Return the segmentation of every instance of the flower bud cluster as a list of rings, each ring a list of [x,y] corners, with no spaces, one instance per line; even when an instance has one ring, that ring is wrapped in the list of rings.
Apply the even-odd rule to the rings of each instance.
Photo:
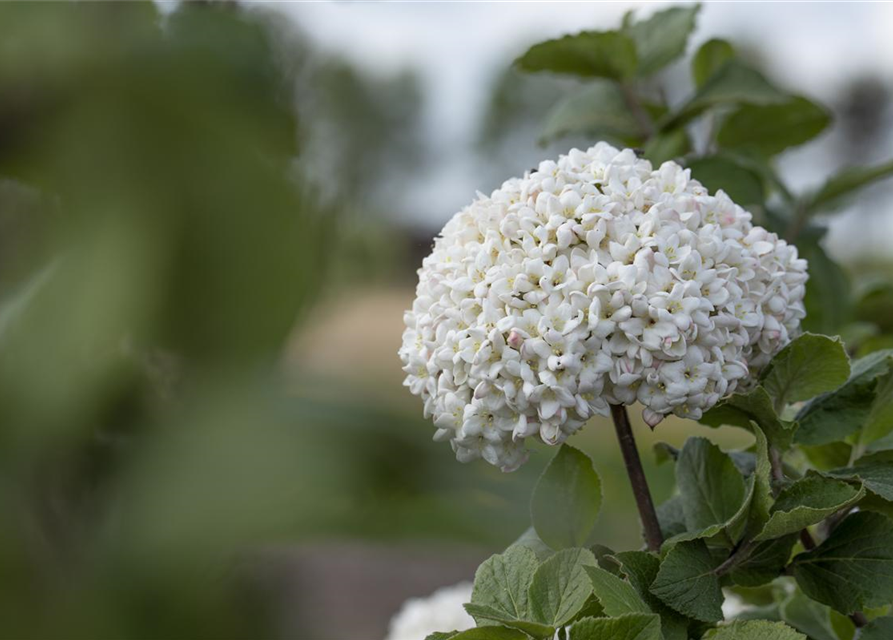
[[[654,427],[667,413],[694,419],[744,383],[794,336],[804,312],[806,261],[798,258],[796,248],[751,222],[751,216],[721,191],[711,194],[676,163],[666,162],[657,169],[631,151],[600,143],[586,151],[575,149],[519,179],[510,179],[488,197],[482,194],[447,223],[421,267],[413,308],[406,313],[401,357],[409,389],[424,400],[424,412],[436,425],[435,439],[450,442],[460,462],[482,458],[508,472],[526,461],[525,438],[536,437],[548,444],[560,444],[595,414],[608,415],[609,404],[642,404],[644,419]]]

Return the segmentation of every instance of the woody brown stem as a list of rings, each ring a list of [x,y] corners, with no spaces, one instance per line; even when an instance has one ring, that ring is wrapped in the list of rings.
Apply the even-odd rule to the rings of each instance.
[[[649,551],[659,551],[663,541],[663,537],[655,509],[636,444],[633,435],[628,415],[624,406],[620,405],[611,405],[611,412],[618,440],[643,527],[645,540]]]

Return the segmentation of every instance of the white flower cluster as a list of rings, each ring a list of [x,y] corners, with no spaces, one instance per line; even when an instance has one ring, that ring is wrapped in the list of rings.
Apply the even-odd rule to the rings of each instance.
[[[457,630],[466,630],[475,626],[475,622],[465,610],[463,605],[471,600],[472,585],[469,581],[442,588],[425,598],[413,598],[406,601],[390,622],[386,640],[423,640],[431,633]]]
[[[536,435],[546,444],[559,444],[595,414],[607,414],[609,404],[643,404],[645,420],[653,427],[668,413],[695,419],[762,366],[793,337],[804,314],[806,265],[793,246],[751,222],[751,216],[720,190],[712,195],[677,164],[668,161],[656,170],[633,152],[600,143],[587,151],[573,150],[556,162],[546,161],[522,179],[510,179],[488,197],[482,195],[447,223],[420,271],[414,306],[406,314],[401,356],[407,376],[404,384],[423,399],[425,416],[435,419],[435,439],[449,441],[461,462],[482,458],[508,472],[526,461],[525,438]]]

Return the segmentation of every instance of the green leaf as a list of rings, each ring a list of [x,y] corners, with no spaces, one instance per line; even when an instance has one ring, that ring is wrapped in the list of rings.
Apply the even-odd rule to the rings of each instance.
[[[642,133],[639,124],[631,112],[620,90],[614,83],[605,81],[593,83],[585,88],[565,98],[553,107],[547,115],[542,138],[548,140],[570,134],[585,134],[595,137],[607,138],[624,143],[641,139]]]
[[[806,636],[789,627],[783,623],[758,620],[750,621],[736,621],[726,626],[712,630],[703,636],[704,640],[807,640]]]
[[[620,563],[614,556],[615,551],[604,545],[598,544],[594,544],[588,547],[596,559],[597,566],[606,571],[616,576],[620,576]]]
[[[585,618],[575,623],[570,630],[570,637],[574,640],[661,640],[661,620],[656,614],[633,613],[613,618]]]
[[[602,499],[600,479],[588,455],[564,443],[547,466],[535,486],[531,501],[531,512],[533,525],[540,539],[554,549],[573,547],[584,544],[593,530],[600,508]]]
[[[477,568],[471,599],[472,604],[488,606],[510,619],[525,619],[528,615],[528,590],[538,566],[537,558],[534,552],[525,546],[514,545],[501,554],[492,556]]]
[[[793,483],[781,491],[773,505],[769,520],[755,539],[761,541],[774,539],[798,532],[807,527],[820,522],[837,511],[853,505],[864,496],[864,488],[855,487],[848,483],[824,477],[813,472]]]
[[[873,620],[860,631],[859,640],[890,640],[893,636],[893,617],[881,617]]]
[[[772,156],[790,147],[802,144],[812,139],[824,130],[830,122],[831,117],[825,109],[803,97],[794,97],[789,102],[765,105],[743,105],[725,119],[717,135],[717,141],[722,148],[755,153],[764,156]]]
[[[755,436],[754,494],[751,502],[747,528],[747,537],[752,538],[756,532],[762,528],[769,518],[774,501],[772,493],[772,478],[771,463],[769,455],[769,442],[762,429],[753,421],[751,426]]]
[[[836,527],[825,541],[813,550],[802,553],[795,557],[790,566],[799,586],[808,597],[828,605],[846,615],[862,609],[888,604],[893,598],[893,523],[883,514],[868,512],[858,512],[849,515]]]
[[[758,587],[769,583],[781,575],[790,558],[792,550],[797,541],[798,535],[792,534],[787,536],[758,544],[746,559],[736,564],[729,575],[735,584],[745,587]]]
[[[688,37],[694,28],[696,16],[700,8],[699,4],[686,7],[676,7],[657,12],[645,20],[635,22],[626,29],[635,42],[635,48],[638,55],[638,75],[643,76],[652,75],[680,56],[685,52]]]
[[[893,160],[881,164],[869,167],[849,167],[832,177],[811,197],[806,200],[806,206],[810,213],[831,210],[845,204],[846,198],[859,189],[876,181],[893,175]]]
[[[523,632],[513,629],[495,626],[486,626],[470,629],[465,631],[459,632],[435,633],[427,636],[426,640],[528,640],[528,638]]]
[[[808,261],[810,277],[807,282],[804,303],[806,310],[806,315],[801,324],[804,330],[832,335],[837,333],[851,320],[853,303],[849,278],[839,265],[829,257],[817,240],[800,237],[796,240],[800,256]]]
[[[591,566],[586,566],[585,569],[590,578],[595,596],[600,602],[605,613],[610,617],[616,617],[628,613],[651,613],[650,609],[632,585],[621,578],[599,567]]]
[[[845,384],[833,392],[817,397],[802,408],[797,417],[800,426],[795,436],[795,441],[802,444],[815,445],[827,444],[838,441],[857,431],[869,421],[879,379],[893,369],[893,357],[890,351],[874,353],[853,362],[850,375]]]
[[[753,431],[752,422],[756,422],[764,433],[770,445],[785,451],[789,448],[796,429],[796,424],[780,419],[775,410],[772,399],[763,387],[758,387],[745,394],[733,394],[703,414],[700,423],[712,427],[727,425],[740,427]]]
[[[849,360],[843,345],[839,339],[831,338],[827,336],[805,333],[792,341],[773,358],[762,377],[762,385],[773,399],[777,409],[793,403],[809,399],[822,393],[834,390],[847,382],[850,372]]]
[[[856,305],[856,319],[879,328],[882,333],[893,333],[893,280],[880,276],[870,278],[866,277],[860,284]]]
[[[723,523],[717,523],[698,529],[691,530],[668,539],[664,542],[667,547],[678,542],[702,539],[712,546],[722,546],[729,550],[733,548],[741,537],[745,527],[750,509],[754,491],[754,478],[748,478],[745,483],[745,495],[736,512]]]
[[[736,202],[743,206],[756,205],[762,205],[765,199],[763,183],[759,175],[729,157],[717,155],[694,158],[686,164],[691,171],[691,176],[712,192],[722,189]]]
[[[738,513],[745,499],[746,489],[744,481],[732,460],[715,445],[705,438],[694,437],[687,439],[677,461],[676,470],[677,485],[680,492],[687,530],[692,533],[708,528],[712,525],[725,525]]]
[[[536,533],[535,529],[531,525],[509,548],[516,546],[526,547],[535,553],[538,562],[541,562],[553,554],[555,551],[543,542]]]
[[[486,627],[488,622],[495,622],[507,627],[521,631],[530,636],[536,638],[547,638],[551,639],[554,635],[555,631],[554,627],[525,620],[519,620],[513,617],[507,616],[502,612],[495,609],[489,606],[470,603],[466,603],[464,607],[468,614],[472,616],[480,627]]]
[[[823,471],[846,466],[851,458],[852,452],[852,446],[844,442],[833,442],[828,444],[812,446],[806,445],[799,446],[800,451],[804,453],[810,464],[815,468]]]
[[[733,58],[715,72],[676,113],[664,121],[662,129],[684,124],[713,106],[740,104],[773,104],[787,101],[790,97],[770,84],[762,74]]]
[[[783,621],[803,633],[807,634],[811,640],[839,640],[832,617],[838,614],[828,607],[807,597],[800,590],[796,590],[780,604],[779,611]]]
[[[692,75],[696,87],[702,87],[710,77],[736,55],[730,42],[720,39],[711,39],[703,44],[692,59]]]
[[[636,49],[632,39],[627,34],[616,31],[585,31],[575,35],[571,35],[533,45],[528,51],[514,62],[523,71],[548,71],[573,75],[585,78],[609,78],[617,81],[632,76],[636,70]]]
[[[693,150],[691,140],[686,130],[681,127],[656,134],[647,141],[644,148],[644,156],[656,166],[666,161],[680,158]]]
[[[653,448],[656,464],[660,465],[668,461],[672,461],[675,462],[678,458],[680,450],[673,446],[665,442],[658,442],[653,445]]]
[[[703,540],[696,540],[679,543],[672,547],[661,564],[657,577],[651,587],[651,592],[672,609],[682,614],[704,622],[717,622],[723,619],[721,606],[723,599],[720,583],[715,571],[719,563],[713,557]]]
[[[893,461],[889,461],[885,456],[876,454],[859,460],[855,466],[831,471],[826,474],[833,477],[861,481],[867,490],[885,500],[893,502]]]
[[[657,506],[656,510],[663,537],[667,539],[687,532],[683,507],[683,500],[681,496],[676,495]]]
[[[660,568],[660,559],[654,554],[643,551],[627,551],[616,554],[616,558],[620,561],[623,573],[652,611],[660,615],[661,621],[662,635],[665,640],[687,640],[688,636],[687,630],[690,620],[668,607],[650,591],[650,587],[656,578]]]
[[[597,563],[592,553],[585,549],[566,549],[556,553],[540,565],[535,574],[528,593],[529,615],[532,620],[549,626],[558,627],[568,623],[583,607],[592,591],[592,587],[584,566],[593,566]]]
[[[867,444],[885,437],[893,431],[893,371],[877,381],[875,392],[875,397],[870,407],[870,411],[863,427],[860,439],[860,444]],[[893,364],[893,358],[888,358],[888,363]]]

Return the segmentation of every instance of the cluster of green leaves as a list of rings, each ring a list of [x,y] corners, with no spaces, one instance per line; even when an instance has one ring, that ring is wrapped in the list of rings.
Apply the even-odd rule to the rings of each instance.
[[[657,508],[664,541],[659,553],[640,550],[615,552],[592,541],[602,496],[599,477],[587,455],[565,444],[539,478],[531,503],[533,528],[503,554],[493,556],[478,568],[471,602],[465,607],[480,626],[469,631],[431,636],[458,640],[543,639],[566,633],[573,640],[685,640],[689,638],[852,640],[864,611],[875,617],[860,638],[882,637],[893,621],[888,615],[893,594],[893,436],[893,350],[879,351],[851,363],[839,339],[806,333],[793,341],[772,360],[753,389],[730,397],[704,415],[702,423],[711,427],[729,425],[750,430],[755,442],[748,450],[725,452],[705,437],[690,437],[680,450],[663,443],[655,448],[659,460],[674,462],[677,493]],[[724,589],[748,605],[729,625],[723,622]],[[832,461],[847,458],[839,467]]]
[[[700,8],[696,5],[659,10],[643,21],[627,14],[618,30],[584,32],[536,44],[515,62],[520,71],[571,75],[584,81],[584,86],[555,105],[546,119],[543,136],[546,140],[569,134],[589,136],[638,149],[655,164],[672,159],[690,168],[694,177],[711,190],[723,189],[739,204],[750,210],[764,227],[796,242],[802,256],[809,260],[812,277],[807,285],[805,329],[821,333],[846,335],[850,346],[866,343],[866,349],[893,345],[893,333],[876,314],[864,313],[867,308],[893,308],[893,282],[855,292],[845,271],[827,255],[819,243],[825,231],[816,216],[837,212],[859,189],[893,174],[893,160],[874,166],[852,166],[830,177],[816,190],[800,194],[792,193],[775,169],[774,160],[779,153],[812,140],[828,129],[832,119],[828,110],[808,97],[793,94],[777,86],[724,39],[711,39],[701,45],[690,60],[691,91],[675,105],[667,102],[658,73],[683,56]],[[695,139],[704,141],[697,149]]]

